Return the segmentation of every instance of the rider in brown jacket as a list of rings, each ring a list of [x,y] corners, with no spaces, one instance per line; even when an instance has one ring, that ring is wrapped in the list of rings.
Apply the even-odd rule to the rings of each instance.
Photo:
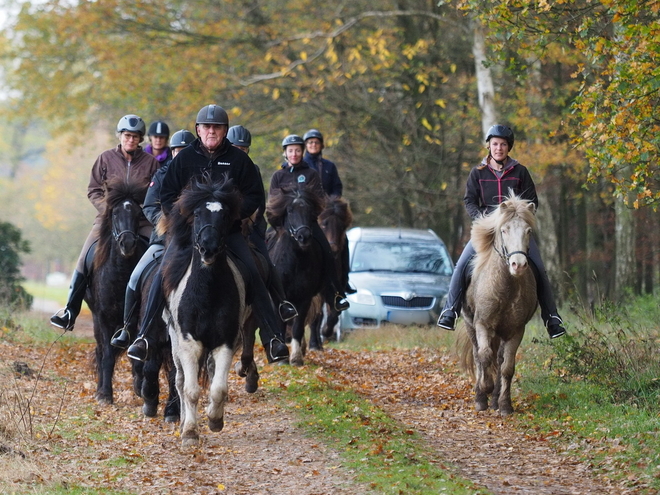
[[[153,175],[160,165],[153,156],[145,152],[139,145],[144,138],[146,127],[142,119],[135,115],[130,114],[121,118],[117,125],[117,131],[120,141],[117,147],[101,153],[93,165],[87,195],[90,201],[98,211],[90,232],[80,253],[77,265],[72,277],[67,304],[50,318],[51,324],[59,328],[67,330],[73,330],[75,321],[80,311],[85,291],[88,283],[85,271],[85,260],[90,249],[99,239],[99,231],[101,219],[104,213],[106,184],[109,180],[122,177],[144,183],[145,191]],[[140,224],[140,234],[148,240],[152,227],[148,220],[143,217]]]

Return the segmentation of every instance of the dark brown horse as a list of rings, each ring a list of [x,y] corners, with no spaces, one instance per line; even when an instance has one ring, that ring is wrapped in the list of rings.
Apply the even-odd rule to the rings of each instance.
[[[275,230],[275,235],[268,240],[268,249],[272,261],[281,278],[287,298],[297,308],[298,316],[294,318],[291,333],[290,363],[294,365],[303,365],[305,325],[312,300],[326,286],[323,264],[323,255],[320,244],[313,238],[312,231],[323,208],[322,200],[314,192],[304,189],[283,189],[277,193],[270,195],[266,212],[269,223]]]
[[[351,226],[353,218],[349,202],[342,198],[333,196],[327,201],[325,208],[319,216],[319,223],[329,243],[333,253],[337,272],[337,278],[344,287],[347,283],[346,276],[348,272],[348,251],[346,232]],[[323,301],[317,305],[320,309],[313,316],[310,326],[310,350],[322,350],[322,341],[331,339],[335,334],[335,329],[339,319],[339,313],[335,310],[333,301]]]
[[[97,387],[96,398],[100,403],[113,404],[113,390],[112,381],[117,357],[123,351],[109,344],[115,330],[123,325],[124,301],[125,288],[132,272],[147,247],[147,242],[139,236],[140,222],[143,218],[141,207],[146,191],[146,185],[119,180],[108,183],[105,199],[105,211],[100,226],[100,235],[94,257],[92,277],[85,296],[86,301],[93,315],[94,331],[96,342],[96,359]]]
[[[511,402],[511,382],[515,372],[515,356],[524,334],[526,324],[532,318],[537,306],[536,282],[527,258],[529,242],[535,223],[535,208],[533,203],[511,195],[491,214],[475,221],[472,226],[471,239],[476,255],[473,261],[472,279],[466,295],[466,301],[463,311],[466,333],[459,329],[458,348],[462,366],[474,376],[476,364],[475,406],[478,411],[488,409],[488,395],[492,393],[491,408],[497,409],[505,416],[514,412]]]

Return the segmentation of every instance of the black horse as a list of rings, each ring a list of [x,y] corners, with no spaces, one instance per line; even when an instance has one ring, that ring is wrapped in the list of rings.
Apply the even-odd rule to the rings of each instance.
[[[243,334],[244,325],[251,311],[246,302],[246,290],[244,280],[236,263],[227,255],[226,240],[239,217],[241,196],[230,178],[213,184],[206,177],[192,182],[182,194],[165,220],[165,230],[168,234],[168,247],[162,263],[163,288],[169,312],[168,325],[176,371],[176,386],[182,403],[180,431],[183,445],[196,445],[199,440],[197,409],[200,392],[199,377],[202,363],[206,362],[211,380],[207,412],[209,429],[220,432],[224,426],[224,409],[228,395],[228,374],[234,354],[240,344],[241,337],[245,338],[241,360],[243,373],[246,377],[246,391],[255,392],[258,384],[258,373],[253,359],[254,341],[254,329]]]
[[[143,399],[142,413],[149,418],[157,416],[160,392],[159,376],[161,368],[163,369],[168,383],[168,398],[165,404],[163,414],[166,422],[178,422],[180,417],[180,401],[175,383],[176,373],[165,321],[159,313],[150,326],[153,337],[152,343],[155,347],[147,361],[143,362],[131,359],[132,367],[134,392]],[[152,261],[153,265],[147,266],[140,282],[140,290],[142,301],[140,306],[142,311],[146,308],[150,288],[153,281],[155,272],[159,269],[159,263]],[[145,316],[141,313],[140,320]],[[131,341],[136,337],[132,334]],[[139,328],[138,325],[131,328]]]
[[[271,259],[281,278],[288,300],[292,302],[298,311],[298,316],[293,320],[290,359],[292,365],[303,365],[305,323],[313,298],[326,286],[326,276],[324,272],[322,247],[312,237],[312,225],[316,223],[323,208],[322,199],[312,192],[303,188],[298,190],[283,189],[269,197],[266,213],[269,222],[275,230],[275,234],[268,239],[268,248]]]
[[[95,355],[96,359],[97,385],[96,399],[99,403],[113,404],[113,387],[112,382],[116,360],[121,350],[111,345],[110,340],[116,329],[123,325],[124,299],[125,289],[133,269],[147,248],[147,242],[139,236],[140,221],[144,218],[140,205],[145,198],[146,185],[121,180],[108,183],[105,199],[105,211],[100,224],[100,233],[94,257],[92,277],[84,298],[92,312],[96,347]]]
[[[353,218],[349,203],[345,199],[333,196],[329,198],[324,209],[319,216],[319,223],[331,247],[337,272],[337,278],[344,287],[347,283],[346,276],[348,272],[347,245],[346,232],[351,225]],[[331,339],[335,334],[335,328],[339,319],[339,313],[334,307],[334,301],[321,301],[321,304],[315,305],[318,309],[314,315],[310,324],[310,350],[323,350],[322,341]]]

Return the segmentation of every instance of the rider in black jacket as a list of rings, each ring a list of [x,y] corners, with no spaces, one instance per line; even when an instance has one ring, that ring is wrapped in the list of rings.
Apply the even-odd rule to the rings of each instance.
[[[486,140],[489,146],[489,154],[480,165],[472,170],[468,178],[464,200],[468,212],[473,220],[492,211],[503,201],[510,191],[538,205],[538,199],[534,183],[527,169],[517,161],[507,156],[514,143],[514,133],[509,127],[502,125],[495,125],[490,128]],[[562,320],[558,314],[551,286],[536,243],[532,236],[530,243],[528,256],[536,276],[538,297],[542,317],[550,338],[557,338],[566,333]],[[438,320],[438,326],[450,330],[454,330],[456,320],[460,313],[469,277],[468,268],[469,262],[475,253],[472,243],[468,242],[456,265],[450,284],[447,300]]]
[[[249,218],[263,202],[264,189],[253,162],[245,153],[233,146],[226,138],[229,121],[226,111],[218,105],[206,105],[197,113],[196,130],[198,137],[191,145],[183,149],[172,161],[164,177],[160,196],[163,212],[166,216],[171,210],[174,202],[192,177],[207,173],[215,180],[219,180],[227,173],[243,196],[240,219]],[[252,290],[254,298],[253,309],[260,327],[269,337],[269,342],[262,342],[273,361],[288,359],[289,353],[280,330],[268,291],[258,271],[249,247],[241,232],[241,221],[237,221],[226,239],[227,246],[247,267],[251,275],[248,283]],[[162,277],[159,271],[154,280],[138,337],[128,350],[129,357],[138,360],[147,360],[149,349],[148,330],[151,322],[163,306]]]

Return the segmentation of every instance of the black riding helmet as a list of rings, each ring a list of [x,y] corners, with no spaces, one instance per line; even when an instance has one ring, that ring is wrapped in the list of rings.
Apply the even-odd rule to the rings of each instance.
[[[244,127],[240,125],[235,125],[228,129],[227,138],[233,145],[248,148],[251,146],[251,133]]]
[[[163,121],[154,121],[150,126],[148,132],[148,136],[164,137],[169,138],[170,132],[168,125]]]
[[[489,142],[492,137],[498,137],[506,140],[509,146],[509,151],[513,148],[514,142],[514,135],[513,130],[509,127],[501,124],[497,124],[490,127],[487,134],[486,142]]]
[[[282,143],[283,150],[286,150],[287,146],[292,145],[299,145],[303,147],[304,149],[304,140],[300,136],[293,134],[285,137]]]
[[[316,129],[310,129],[304,134],[303,139],[306,142],[308,139],[315,138],[319,139],[322,145],[324,141],[322,133]]]
[[[229,121],[227,112],[221,107],[217,105],[206,105],[198,112],[196,120],[196,124],[207,124],[228,125]]]
[[[172,149],[184,147],[188,145],[194,141],[195,137],[190,131],[182,129],[174,133],[171,138],[169,144]]]

